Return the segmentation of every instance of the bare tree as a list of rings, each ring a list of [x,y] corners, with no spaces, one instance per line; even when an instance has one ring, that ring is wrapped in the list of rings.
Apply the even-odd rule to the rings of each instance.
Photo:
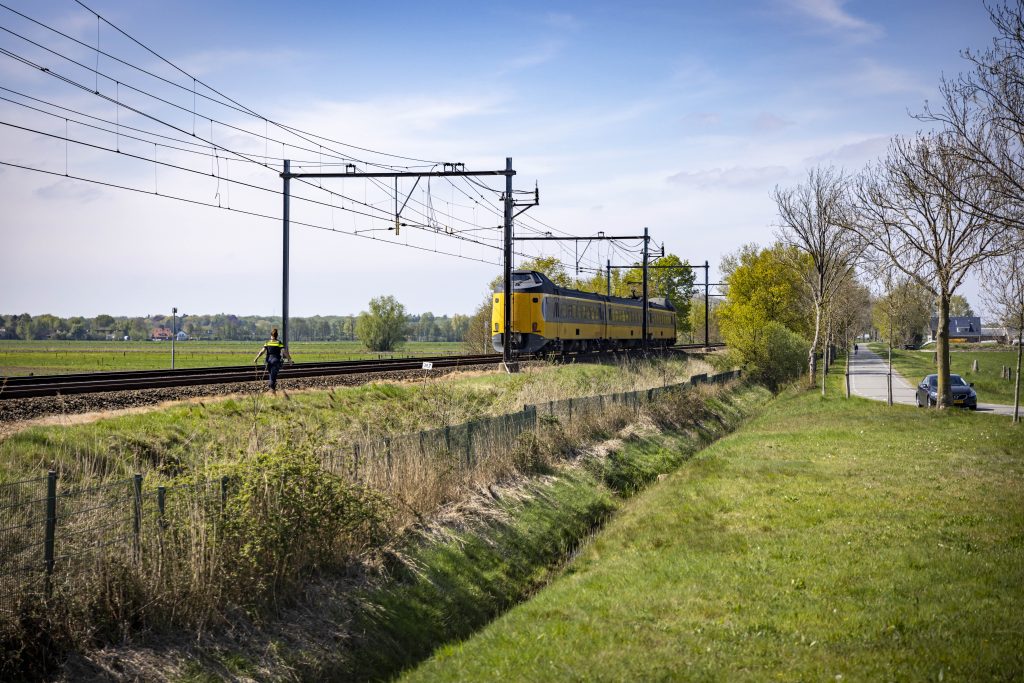
[[[886,157],[866,170],[856,186],[858,217],[854,227],[873,248],[888,258],[894,266],[926,288],[936,297],[938,310],[937,341],[939,407],[948,407],[952,400],[949,382],[949,302],[969,272],[987,258],[1005,252],[1005,246],[1000,241],[1001,225],[987,217],[998,214],[999,198],[987,183],[978,182],[973,164],[960,153],[953,133],[942,132],[916,136],[912,139],[894,138]]]
[[[823,316],[832,299],[845,279],[850,276],[856,257],[858,241],[856,234],[847,229],[850,219],[850,207],[846,189],[847,177],[833,168],[809,170],[806,183],[787,189],[774,188],[773,196],[779,211],[778,239],[787,245],[795,247],[810,256],[813,268],[807,273],[802,267],[814,309],[814,336],[808,353],[809,383],[815,383],[817,349],[822,339]],[[822,394],[825,389],[825,372],[822,376]]]
[[[1024,248],[989,260],[983,264],[982,297],[990,313],[997,317],[1007,328],[1015,330],[1017,349],[1014,406],[1014,422],[1020,422],[1020,378],[1022,355],[1024,347]]]
[[[968,193],[960,197],[965,206],[991,221],[1003,224],[1018,233],[1018,239],[1024,239],[1024,6],[1019,2],[986,6],[997,34],[990,49],[979,51],[965,50],[963,56],[974,66],[973,70],[954,79],[944,79],[941,85],[942,100],[937,108],[927,103],[919,119],[941,123],[956,139],[956,149],[974,168],[976,182],[987,186],[1001,201],[992,203]],[[948,186],[946,191],[957,192],[958,186]]]

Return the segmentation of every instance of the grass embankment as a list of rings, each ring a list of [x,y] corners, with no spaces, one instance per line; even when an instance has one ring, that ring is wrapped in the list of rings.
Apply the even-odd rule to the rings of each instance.
[[[1021,429],[1000,417],[895,407],[860,399],[842,400],[836,378],[831,399],[822,400],[815,392],[787,393],[739,431],[714,444],[662,482],[642,494],[608,526],[556,582],[464,643],[445,647],[404,680],[967,680],[1016,680],[1024,676],[1024,443]]]
[[[497,415],[521,410],[524,404],[647,388],[685,381],[693,374],[709,371],[707,363],[669,360],[603,365],[544,366],[513,375],[491,373],[465,378],[424,379],[422,383],[383,383],[290,394],[286,392],[273,396],[259,389],[248,395],[183,404],[165,409],[68,426],[41,426],[23,430],[0,442],[0,483],[44,474],[47,469],[56,469],[63,483],[123,478],[137,472],[172,478],[201,473],[255,454],[315,441],[318,450],[349,446],[354,442],[462,423],[487,415]]]
[[[533,589],[579,538],[607,514],[609,492],[594,481],[627,492],[686,457],[679,449],[646,453],[645,457],[588,461],[587,469],[558,474],[584,443],[621,428],[636,416],[633,407],[617,403],[600,416],[577,416],[570,424],[543,416],[538,436],[530,431],[514,443],[482,444],[469,470],[431,451],[410,459],[414,470],[388,470],[375,479],[364,460],[361,472],[323,471],[319,449],[347,443],[346,439],[460,422],[479,414],[518,412],[524,402],[615,392],[676,382],[707,367],[672,360],[614,366],[550,367],[514,376],[496,374],[422,384],[382,385],[270,398],[262,394],[67,427],[39,427],[20,432],[0,444],[5,479],[25,478],[52,466],[60,471],[60,486],[73,488],[120,479],[135,469],[145,474],[143,524],[139,553],[126,553],[127,544],[117,542],[85,564],[62,566],[54,575],[54,598],[44,602],[25,592],[26,620],[6,624],[1,645],[21,654],[15,665],[52,666],[61,653],[146,630],[177,633],[194,642],[195,633],[232,621],[240,610],[259,622],[277,607],[300,601],[305,580],[326,576],[382,573],[397,572],[399,596],[366,612],[371,599],[344,603],[340,609],[362,614],[357,633],[372,633],[349,659],[335,643],[309,668],[361,672],[399,669],[445,639],[461,636]],[[420,529],[439,509],[489,485],[539,475],[555,476],[552,492],[539,491],[537,499],[486,517],[480,543],[459,527],[440,543],[411,544],[402,554],[413,561],[395,564],[387,552],[413,524]],[[695,397],[720,390],[711,386],[675,397],[676,409],[648,408],[654,419],[710,435],[743,411],[724,401],[717,412],[707,412]],[[117,499],[90,501],[62,514],[57,529],[62,552],[80,558],[75,540],[101,524],[87,514],[92,508],[131,512],[122,482]],[[281,646],[262,659],[247,649],[243,658],[297,668],[302,648]],[[232,480],[226,500],[204,486],[182,489],[177,484],[218,480],[223,473]],[[156,485],[169,485],[166,524],[153,517]],[[418,608],[399,609],[396,622],[387,615],[425,595]],[[393,655],[377,661],[384,642],[393,642]],[[463,614],[466,603],[480,601],[477,613]],[[447,560],[468,548],[478,549],[459,561]],[[452,591],[459,585],[469,592],[459,598]]]
[[[402,552],[406,557],[396,583],[362,597],[363,608],[354,630],[362,635],[349,656],[326,675],[344,680],[380,680],[426,657],[439,644],[469,635],[543,585],[577,546],[627,499],[676,468],[708,442],[731,430],[768,400],[769,394],[761,388],[739,387],[727,392],[716,389],[688,391],[647,408],[648,419],[667,432],[653,431],[611,443],[610,451],[586,452],[571,466],[555,461],[544,468],[544,476],[536,478],[506,499],[498,493],[498,502],[485,505],[483,514],[470,513],[460,517],[456,526],[440,526]],[[558,424],[551,424],[548,439],[557,441]]]
[[[171,342],[135,341],[40,341],[0,340],[0,376],[59,374],[86,372],[134,370],[161,370],[170,368]],[[395,352],[382,353],[368,352],[360,341],[342,342],[292,342],[289,346],[296,362],[336,361],[414,356],[439,356],[465,353],[464,344],[456,342],[408,342]],[[260,349],[263,341],[243,342],[217,341],[188,341],[175,343],[175,368],[191,368],[248,365]]]
[[[950,365],[952,373],[961,375],[965,380],[974,384],[980,402],[1012,405],[1014,401],[1014,391],[1015,381],[1001,378],[1001,367],[1006,366],[1016,370],[1016,351],[977,350],[957,351],[954,345],[950,353]],[[893,366],[909,383],[916,384],[925,376],[936,372],[936,366],[933,359],[934,349],[921,351],[893,350]],[[871,349],[885,359],[889,350],[884,344],[870,344]],[[976,373],[972,368],[974,360],[978,361],[979,369]]]

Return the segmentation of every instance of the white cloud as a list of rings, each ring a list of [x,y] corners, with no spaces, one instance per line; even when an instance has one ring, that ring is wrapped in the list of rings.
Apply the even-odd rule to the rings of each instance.
[[[197,77],[203,77],[214,73],[256,69],[273,66],[277,67],[298,61],[304,54],[298,51],[285,49],[267,50],[253,50],[235,49],[233,50],[210,50],[177,57],[173,61],[183,70]]]
[[[769,112],[762,112],[753,120],[753,127],[755,131],[762,132],[774,132],[793,125],[793,122],[776,115]]]
[[[555,12],[548,12],[543,18],[543,23],[550,27],[563,30],[572,31],[579,29],[581,24],[578,18],[572,14]]]
[[[103,191],[98,186],[75,181],[62,179],[54,183],[35,190],[34,195],[41,199],[49,201],[67,201],[77,203],[90,203],[104,197]]]
[[[934,94],[934,85],[924,83],[907,70],[884,65],[873,59],[866,58],[859,61],[854,71],[836,83],[840,86],[844,86],[853,90],[853,95],[880,95],[909,94],[924,97]]]
[[[786,4],[793,10],[811,19],[820,27],[829,31],[843,33],[849,36],[861,39],[871,39],[879,37],[882,32],[881,28],[860,18],[856,17],[844,10],[845,0],[785,0]]]
[[[832,164],[854,170],[876,159],[885,153],[892,136],[880,135],[882,136],[872,136],[838,146],[824,153],[805,158],[805,165],[810,166],[822,164]]]
[[[560,41],[548,41],[506,62],[503,67],[498,71],[500,75],[522,70],[533,67],[539,66],[551,61],[561,52],[564,44]]]
[[[715,188],[754,188],[760,186],[769,187],[775,184],[787,174],[788,170],[785,166],[773,165],[774,166],[750,167],[736,166],[728,168],[715,168],[692,172],[686,171],[680,172],[668,177],[667,181],[672,184],[695,187],[700,189]]]

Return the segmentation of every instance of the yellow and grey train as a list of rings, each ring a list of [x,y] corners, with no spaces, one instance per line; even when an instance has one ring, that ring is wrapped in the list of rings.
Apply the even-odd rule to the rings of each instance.
[[[515,271],[512,275],[511,333],[509,337],[513,348],[524,353],[576,351],[594,351],[636,348],[642,345],[642,299],[613,297],[559,287],[543,274],[535,271]],[[664,347],[674,345],[676,340],[676,313],[670,302],[662,298],[650,298],[648,314],[648,347]],[[505,341],[504,318],[504,288],[499,285],[492,297],[492,346],[501,353]]]

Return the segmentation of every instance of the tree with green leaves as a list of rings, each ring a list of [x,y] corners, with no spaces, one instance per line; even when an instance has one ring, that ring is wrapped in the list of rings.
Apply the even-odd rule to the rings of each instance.
[[[958,294],[950,296],[949,307],[949,315],[957,317],[971,317],[975,315],[968,301],[965,296]]]
[[[810,258],[795,248],[777,244],[770,248],[760,250],[747,244],[735,255],[728,258],[722,269],[728,288],[726,300],[716,308],[716,315],[723,338],[736,362],[744,366],[753,378],[762,380],[774,388],[791,378],[799,376],[810,331],[808,311],[810,306],[799,267],[810,268]]]
[[[929,291],[909,278],[899,278],[895,277],[890,286],[876,298],[872,307],[872,322],[882,339],[891,346],[897,348],[918,343],[929,322],[933,297]]]
[[[369,303],[369,310],[360,313],[356,322],[355,334],[363,343],[366,348],[372,351],[392,351],[398,348],[405,340],[408,333],[407,315],[404,306],[392,296],[384,296],[371,299]]]

